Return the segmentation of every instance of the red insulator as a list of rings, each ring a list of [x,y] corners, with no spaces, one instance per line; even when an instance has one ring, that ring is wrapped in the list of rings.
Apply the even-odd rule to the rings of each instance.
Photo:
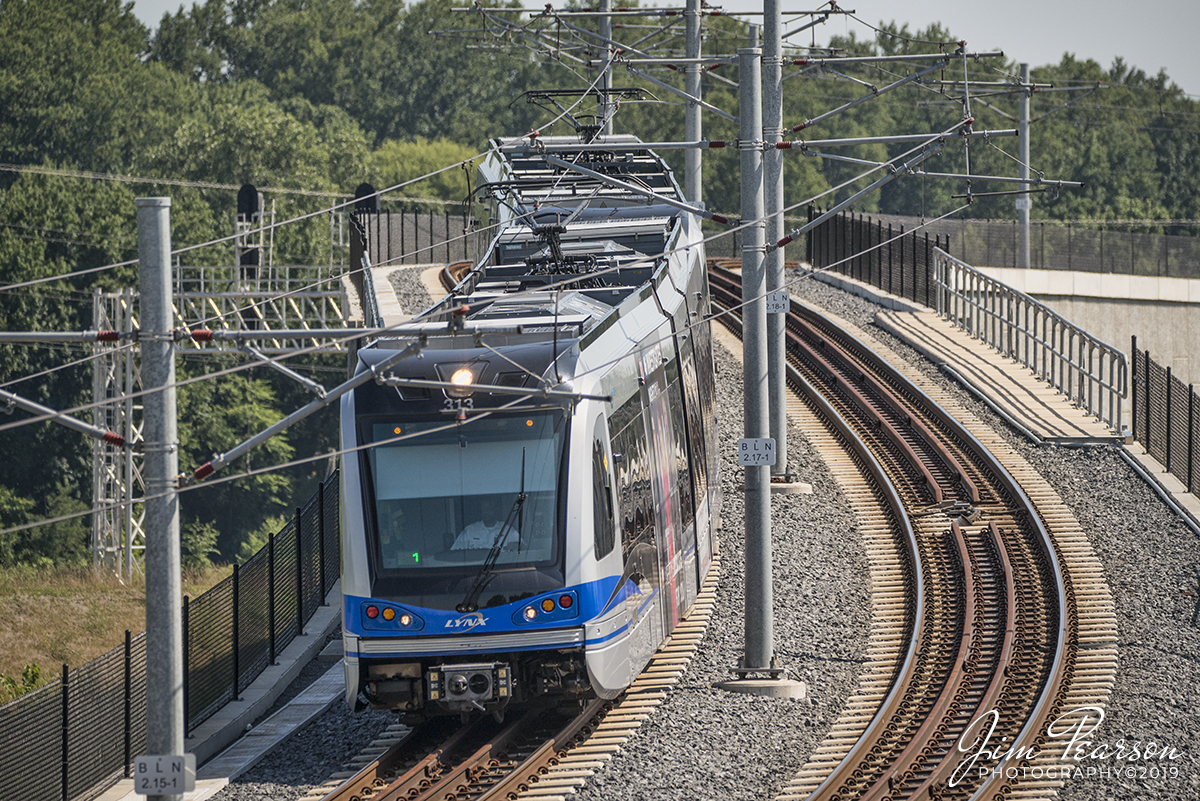
[[[190,337],[197,342],[208,342],[212,341],[213,335],[213,331],[210,329],[195,329],[190,332]]]
[[[117,342],[119,339],[119,332],[114,330],[106,330],[102,331],[98,331],[96,339],[100,342]]]
[[[124,447],[127,445],[125,438],[113,432],[107,432],[102,436],[102,440],[116,447]]]
[[[709,141],[709,149],[724,149],[728,144],[724,141]]]
[[[781,248],[793,241],[792,237],[789,235],[779,240],[775,247]]]
[[[207,462],[194,470],[194,479],[198,481],[202,480],[215,472],[215,468],[213,467],[211,462]]]
[[[714,222],[721,224],[729,225],[729,219],[721,215],[713,214],[711,218]]]

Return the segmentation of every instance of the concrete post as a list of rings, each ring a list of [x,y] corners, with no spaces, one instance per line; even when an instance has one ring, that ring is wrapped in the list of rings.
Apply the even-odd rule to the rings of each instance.
[[[700,58],[702,48],[701,33],[701,0],[687,0],[685,23],[685,56],[689,61],[686,66],[685,83],[685,92],[698,100],[701,95],[701,65],[694,60]],[[690,148],[685,151],[684,183],[686,200],[694,204],[702,203],[702,151],[698,148]],[[685,140],[691,142],[701,141],[702,136],[701,108],[696,101],[688,101],[685,110]]]
[[[765,240],[776,244],[785,234],[783,217],[784,195],[783,152],[773,146],[782,140],[783,111],[782,76],[782,18],[780,0],[765,0],[763,73],[764,115],[763,139],[767,145],[764,155],[764,186],[766,221]],[[785,315],[780,313],[767,314],[768,382],[770,437],[775,440],[776,463],[771,469],[771,475],[789,479],[784,367],[785,363]],[[776,247],[766,257],[766,288],[768,292],[782,289],[785,283],[784,250]]]
[[[178,439],[177,428],[172,306],[170,223],[170,198],[136,198],[138,229],[140,312],[140,340],[144,397],[145,541],[147,655],[146,660],[146,731],[148,755],[182,756],[184,752],[181,555],[177,486],[178,464]],[[182,795],[148,796],[150,800],[177,801]]]
[[[1030,144],[1029,137],[1030,111],[1029,107],[1031,90],[1022,88],[1019,98],[1019,120],[1018,124],[1019,146],[1019,177],[1024,181],[1029,180]],[[1029,270],[1031,264],[1030,212],[1032,203],[1032,194],[1018,196],[1017,204],[1019,236],[1018,255],[1018,267]],[[1023,87],[1030,83],[1030,72],[1028,63],[1021,63],[1020,68],[1020,79]],[[1029,189],[1029,184],[1024,183],[1021,188]]]
[[[763,163],[760,137],[762,128],[761,73],[762,51],[757,48],[739,48],[739,138],[741,181],[741,213],[743,221],[755,221],[742,231],[742,266],[744,398],[744,437],[750,440],[769,437],[765,294],[766,289]],[[745,466],[746,631],[743,669],[767,669],[773,666],[773,637],[772,558],[770,511],[769,466]]]
[[[601,14],[598,23],[598,33],[606,40],[612,40],[611,0],[600,0],[599,7]],[[600,111],[603,123],[602,134],[606,136],[612,135],[613,129],[611,102],[611,97],[604,93],[600,105]],[[612,71],[611,67],[612,45],[605,42],[603,46],[605,50],[604,61],[604,74],[600,84],[602,90],[606,92],[612,88]]]

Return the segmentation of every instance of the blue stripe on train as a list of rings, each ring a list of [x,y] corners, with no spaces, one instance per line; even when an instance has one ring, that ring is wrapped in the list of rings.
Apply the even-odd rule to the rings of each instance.
[[[458,633],[490,633],[523,632],[560,628],[568,621],[562,614],[547,615],[545,620],[517,624],[513,619],[521,610],[542,598],[553,598],[573,592],[578,599],[576,613],[568,618],[580,624],[600,613],[603,604],[608,600],[617,581],[617,577],[606,577],[597,581],[571,586],[501,605],[463,614],[453,610],[432,609],[394,601],[351,595],[344,596],[343,609],[346,632],[365,639],[381,638],[442,636]],[[364,611],[371,604],[382,610],[389,607],[397,613],[392,621],[384,622],[380,616],[368,622]],[[406,611],[415,617],[418,622],[406,627],[399,623]]]

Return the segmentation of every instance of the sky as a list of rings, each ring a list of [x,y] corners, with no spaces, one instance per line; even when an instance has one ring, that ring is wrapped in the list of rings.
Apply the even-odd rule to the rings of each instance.
[[[1200,30],[1200,0],[1141,0],[1135,3],[1103,0],[954,0],[948,3],[840,0],[841,6],[870,24],[893,20],[916,31],[938,21],[957,38],[967,40],[969,49],[980,51],[1000,49],[1011,59],[1035,67],[1058,62],[1069,51],[1078,59],[1093,59],[1107,70],[1117,56],[1152,76],[1165,67],[1172,81],[1188,93],[1200,99],[1200,48],[1194,41]],[[165,12],[175,12],[184,4],[177,0],[135,0],[134,12],[148,27],[155,28]],[[871,32],[852,20],[831,20],[820,29],[830,34],[859,30],[859,38],[869,38]],[[762,10],[762,0],[708,0],[728,11]],[[820,0],[782,0],[783,11],[816,8]],[[682,7],[683,0],[660,1],[644,0],[644,7]],[[541,1],[527,0],[527,8],[541,7]]]

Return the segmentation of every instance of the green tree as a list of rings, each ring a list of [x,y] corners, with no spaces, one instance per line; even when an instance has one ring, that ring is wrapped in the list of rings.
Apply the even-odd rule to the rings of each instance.
[[[217,545],[220,535],[218,528],[210,521],[194,518],[181,528],[181,561],[184,568],[195,570],[202,570],[212,566],[212,557],[221,555]]]
[[[272,425],[282,417],[275,393],[268,382],[239,373],[204,380],[181,387],[178,397],[182,471],[188,472]],[[238,554],[242,541],[272,515],[286,514],[295,499],[293,482],[286,474],[274,471],[209,485],[201,483],[181,495],[181,523],[191,527],[196,521],[212,524],[220,532],[216,548],[227,561]],[[219,478],[288,461],[295,452],[285,431],[224,469]],[[205,371],[212,371],[213,363],[203,365]]]
[[[150,144],[160,140],[190,103],[183,82],[164,68],[143,64],[148,32],[134,16],[130,4],[114,0],[66,0],[50,4],[35,0],[6,0],[0,6],[0,38],[6,43],[0,50],[0,103],[6,111],[0,117],[0,161],[30,164],[50,160],[84,165],[95,171],[118,171],[129,169]]]
[[[19,679],[0,673],[0,703],[17,698],[47,683],[41,673],[40,668],[35,664],[26,664]]]
[[[0,528],[8,528],[30,522],[30,513],[35,505],[33,500],[21,496],[8,487],[0,485]],[[6,534],[0,534],[0,567],[10,567],[17,564],[18,545],[21,532],[13,532]]]
[[[368,169],[378,188],[392,186],[421,176],[458,162],[465,162],[479,154],[474,149],[445,139],[431,141],[422,137],[409,141],[387,140],[369,156]],[[433,177],[403,188],[399,193],[407,196],[458,202],[462,202],[467,196],[467,173],[458,168],[442,172]]]

